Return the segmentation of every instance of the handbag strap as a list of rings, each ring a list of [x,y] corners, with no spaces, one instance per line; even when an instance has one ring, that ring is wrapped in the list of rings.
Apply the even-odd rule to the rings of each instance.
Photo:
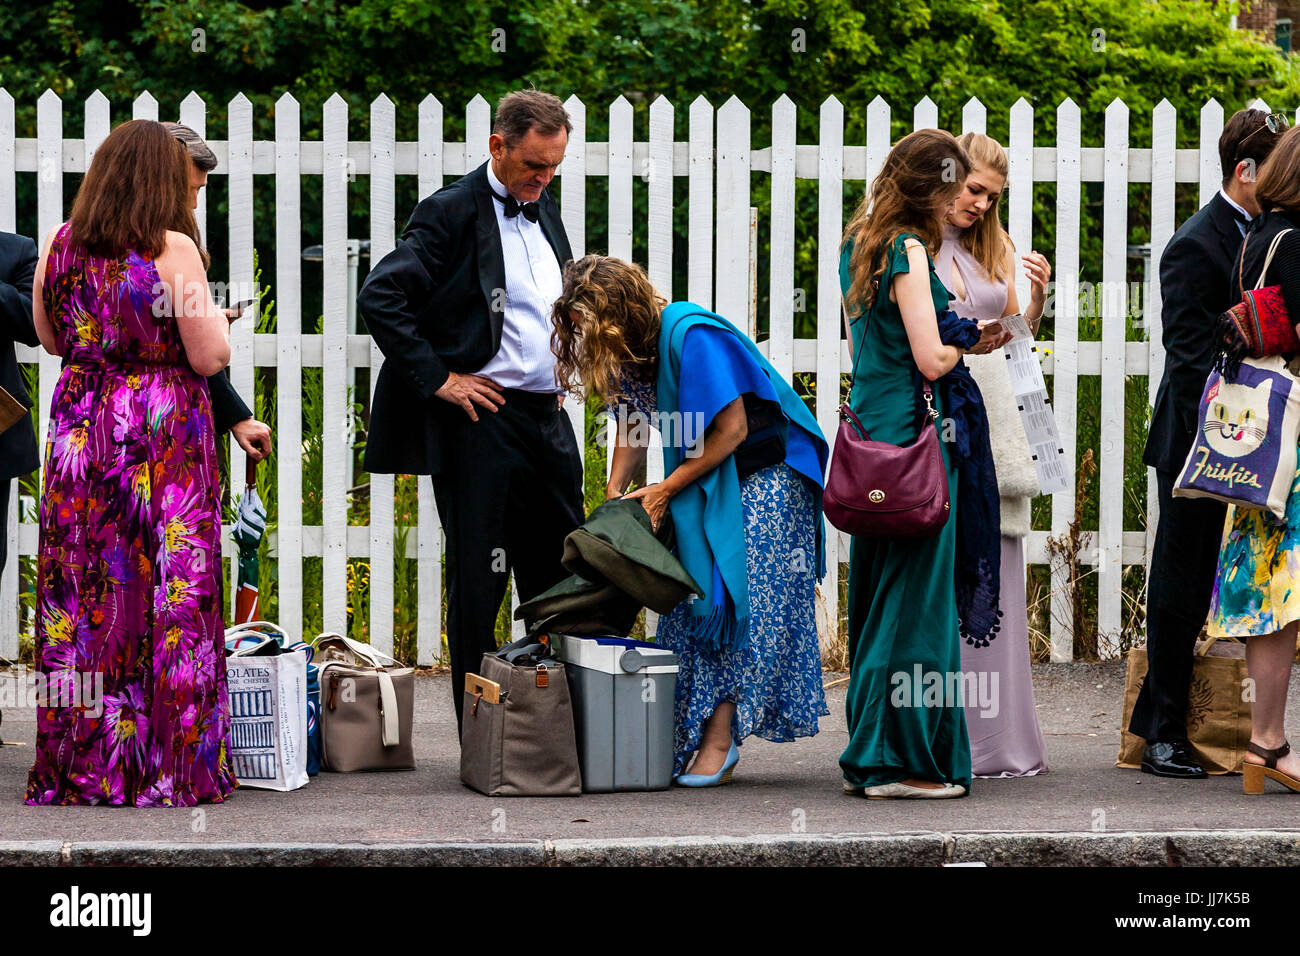
[[[382,668],[388,666],[400,666],[399,662],[394,658],[377,649],[372,645],[362,643],[333,632],[322,632],[312,643],[313,648],[317,647],[322,640],[333,639],[340,641],[362,662],[376,668]]]
[[[856,372],[865,344],[865,340],[870,312],[869,308],[862,313],[863,325],[862,337],[853,353],[853,360],[850,378],[850,389],[856,378]],[[930,421],[937,420],[938,414],[933,404],[933,392],[931,382],[922,375],[922,393],[925,400]],[[852,411],[848,403],[843,403],[840,410],[841,419],[851,421],[864,440],[871,440],[859,419]],[[841,299],[841,311],[851,333],[851,323],[847,311],[847,304],[842,294]],[[913,235],[907,232],[904,236]],[[877,288],[877,296],[881,294]]]
[[[230,626],[225,632],[227,638],[238,636],[248,633],[258,633],[271,638],[282,644],[288,637],[287,632],[281,627],[271,622],[263,621],[250,621]]]
[[[391,747],[400,744],[400,734],[399,711],[394,684],[390,674],[381,669],[377,674],[380,697],[381,742],[384,747]]]
[[[862,339],[854,350],[850,379],[850,388],[856,377],[856,372],[862,349],[865,344],[866,327],[869,314],[869,310],[863,312],[863,330]],[[851,320],[848,315],[846,299],[841,295],[841,309],[846,325],[846,331],[851,332]]]
[[[255,652],[268,644],[275,643],[274,638],[262,632],[237,630],[231,629],[226,632],[225,639],[228,648],[227,657],[241,657],[252,656]],[[233,649],[229,643],[234,640]]]
[[[1249,234],[1243,238],[1239,255],[1238,275],[1239,279],[1239,295],[1241,300],[1245,301],[1244,278],[1244,256]]]
[[[1241,643],[1240,640],[1234,637],[1227,637],[1207,636],[1206,640],[1198,642],[1195,648],[1195,654],[1198,656],[1206,656],[1215,643],[1221,641],[1225,643]]]
[[[840,413],[841,419],[852,423],[863,439],[869,441],[870,437],[859,419],[847,403],[841,404]]]
[[[1281,240],[1286,234],[1294,230],[1291,228],[1287,228],[1278,232],[1273,238],[1267,251],[1265,260],[1258,279],[1254,289],[1259,290],[1263,288],[1266,274],[1276,251]],[[1244,261],[1244,251],[1245,243],[1243,240],[1243,263]]]
[[[554,658],[554,652],[547,639],[540,636],[538,631],[535,629],[526,636],[504,645],[495,652],[496,656],[515,666],[530,666]]]

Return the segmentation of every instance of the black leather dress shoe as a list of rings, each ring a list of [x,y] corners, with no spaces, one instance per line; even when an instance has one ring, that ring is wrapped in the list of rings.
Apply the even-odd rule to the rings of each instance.
[[[1157,742],[1148,743],[1144,748],[1141,771],[1159,776],[1188,779],[1208,777],[1208,775],[1199,762],[1192,747],[1186,742]]]

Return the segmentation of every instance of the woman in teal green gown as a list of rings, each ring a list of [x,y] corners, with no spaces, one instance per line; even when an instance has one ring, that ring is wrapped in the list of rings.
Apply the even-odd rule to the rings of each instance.
[[[972,776],[969,743],[961,702],[948,693],[961,669],[958,613],[954,574],[959,498],[951,441],[940,441],[949,486],[951,514],[938,535],[914,541],[852,538],[848,591],[850,679],[846,702],[849,742],[840,758],[846,792],[876,797],[956,797],[968,793]],[[855,363],[849,404],[871,438],[897,445],[910,444],[918,435],[916,370],[933,382],[958,363],[963,350],[940,342],[937,318],[948,310],[949,292],[937,277],[924,240],[937,249],[941,218],[965,177],[965,169],[958,168],[954,185],[944,181],[945,160],[959,167],[966,159],[952,136],[933,129],[914,133],[896,145],[864,205],[847,229],[839,270]],[[969,351],[985,353],[1001,343],[1001,333],[992,328]],[[855,263],[853,253],[858,237],[884,253]],[[928,268],[928,305],[922,287],[902,277]],[[941,388],[933,389],[940,430],[947,416]],[[868,268],[876,280],[873,302],[870,277],[854,286],[854,270]]]

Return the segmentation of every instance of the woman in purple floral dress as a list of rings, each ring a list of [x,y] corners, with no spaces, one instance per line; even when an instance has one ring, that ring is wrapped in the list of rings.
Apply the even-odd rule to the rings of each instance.
[[[221,607],[220,518],[213,422],[206,376],[223,368],[229,359],[229,326],[208,292],[204,258],[188,201],[187,155],[161,124],[143,119],[118,126],[100,146],[77,195],[71,218],[48,236],[33,291],[36,326],[46,350],[65,359],[52,399],[41,504],[35,663],[51,689],[72,684],[103,690],[101,699],[82,694],[77,707],[54,694],[38,711],[36,752],[25,795],[27,804],[105,804],[151,807],[220,802],[238,786],[228,764],[229,721]]]

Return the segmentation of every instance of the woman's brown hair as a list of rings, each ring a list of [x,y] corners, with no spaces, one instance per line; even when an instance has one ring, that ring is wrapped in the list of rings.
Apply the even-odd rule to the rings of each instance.
[[[1262,210],[1280,208],[1291,213],[1300,212],[1300,126],[1292,126],[1281,137],[1258,171],[1255,193],[1257,202]]]
[[[621,371],[626,365],[652,376],[657,372],[660,313],[666,303],[639,265],[611,257],[588,254],[565,267],[561,296],[553,306],[552,350],[557,358],[556,371],[557,383],[568,392],[597,397],[611,404],[621,396]]]
[[[125,122],[112,130],[98,148],[76,194],[70,218],[70,241],[95,255],[115,260],[131,250],[157,257],[165,250],[168,229],[188,235],[202,253],[205,269],[208,264],[189,199],[189,157],[184,146],[160,122],[142,119]]]
[[[846,226],[843,243],[853,242],[850,260],[851,284],[844,298],[852,315],[872,307],[877,292],[876,279],[883,271],[889,247],[900,234],[913,233],[920,237],[933,255],[941,240],[940,218],[960,191],[970,168],[969,159],[954,137],[948,131],[924,129],[912,133],[900,140],[889,153],[880,172]]]
[[[991,280],[1004,281],[1009,279],[1011,271],[1007,253],[1014,248],[1006,231],[1002,226],[999,214],[1001,192],[975,224],[961,232],[960,241],[980,265]],[[1009,166],[1006,153],[997,141],[983,134],[968,131],[956,139],[966,153],[971,165],[971,177],[981,167],[1001,177],[1005,187]]]

